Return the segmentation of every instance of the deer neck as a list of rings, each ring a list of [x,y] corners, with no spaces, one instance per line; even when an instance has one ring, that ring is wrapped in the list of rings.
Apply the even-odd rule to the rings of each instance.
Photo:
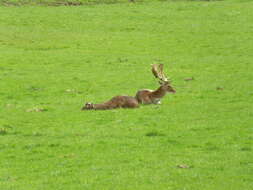
[[[152,97],[157,98],[161,98],[166,95],[166,90],[163,89],[163,86],[160,86],[158,89],[152,92]]]

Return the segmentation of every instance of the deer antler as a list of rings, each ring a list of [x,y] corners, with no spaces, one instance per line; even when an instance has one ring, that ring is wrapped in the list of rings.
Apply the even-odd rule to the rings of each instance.
[[[155,77],[155,78],[159,78],[158,69],[158,64],[152,64],[152,72]]]
[[[152,67],[152,72],[156,78],[158,78],[160,80],[159,83],[168,82],[169,82],[168,78],[166,77],[163,71],[163,64],[153,64]]]

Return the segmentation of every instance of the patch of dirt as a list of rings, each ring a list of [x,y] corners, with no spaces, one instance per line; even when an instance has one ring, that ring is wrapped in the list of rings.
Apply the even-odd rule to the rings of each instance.
[[[49,6],[80,6],[84,4],[82,2],[70,1],[60,1],[48,2],[44,1],[43,3],[43,1],[33,2],[15,2],[7,1],[8,0],[0,2],[0,5],[7,6],[15,6],[32,5],[40,5],[44,6],[42,5]]]
[[[188,81],[194,80],[194,77],[188,77],[190,78],[186,78],[183,80]]]
[[[38,3],[41,5],[54,6],[80,6],[84,4],[81,2],[74,2],[68,1],[66,2],[62,1],[58,1],[56,2],[46,2],[44,3],[42,2]]]
[[[183,164],[181,164],[176,166],[179,168],[186,169],[188,169],[190,168],[190,166]]]
[[[28,109],[27,108],[26,112],[43,112],[48,110],[44,108],[39,108],[36,107]]]
[[[224,88],[222,87],[216,87],[216,90],[224,90]]]
[[[15,2],[7,0],[2,0],[4,1],[0,1],[0,5],[5,6],[19,6],[32,5],[49,6],[77,6],[88,5],[105,4],[106,4],[125,3],[127,3],[122,1],[116,0],[92,0],[84,2],[80,1],[63,0],[47,1],[40,0],[28,1],[19,1]],[[130,0],[127,2],[136,2]]]

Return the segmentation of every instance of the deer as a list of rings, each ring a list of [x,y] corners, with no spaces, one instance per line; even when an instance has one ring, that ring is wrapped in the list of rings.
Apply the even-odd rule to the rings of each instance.
[[[172,87],[171,82],[165,75],[163,71],[163,64],[152,64],[152,72],[156,79],[157,77],[159,80],[160,87],[158,89],[154,90],[146,89],[140,90],[137,92],[135,97],[140,104],[161,104],[161,99],[168,93],[176,93],[176,90]]]
[[[81,110],[106,110],[120,108],[137,108],[139,107],[139,103],[135,97],[128,96],[122,95],[124,96],[116,96],[109,100],[109,101],[99,104],[94,104],[89,102],[84,105]]]

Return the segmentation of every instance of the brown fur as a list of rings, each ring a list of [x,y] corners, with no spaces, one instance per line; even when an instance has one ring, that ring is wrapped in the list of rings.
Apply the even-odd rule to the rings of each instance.
[[[139,103],[138,102],[134,97],[128,96],[115,96],[110,100],[104,103],[99,104],[87,103],[86,103],[82,109],[83,110],[92,110],[90,109],[97,110],[103,110],[119,108],[137,108],[139,107]]]
[[[176,91],[168,82],[164,82],[157,90],[148,90],[150,89],[139,90],[136,94],[136,96],[135,96],[139,103],[144,104],[160,104],[160,100],[167,94],[165,93],[175,93]]]

